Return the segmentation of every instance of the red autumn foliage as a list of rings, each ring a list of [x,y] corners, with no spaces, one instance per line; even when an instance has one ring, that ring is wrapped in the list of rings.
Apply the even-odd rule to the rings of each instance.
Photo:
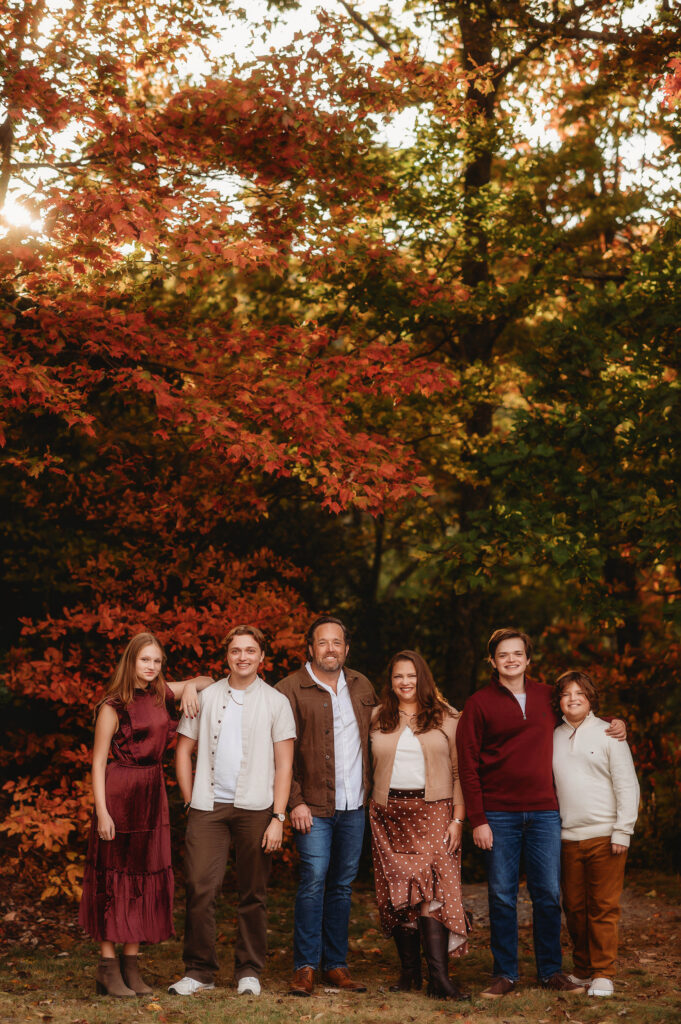
[[[325,15],[308,39],[234,69],[217,60],[202,76],[182,69],[189,50],[207,53],[223,5],[160,0],[148,9],[128,0],[67,6],[56,15],[27,0],[11,0],[0,16],[3,47],[0,202],[13,191],[37,223],[22,227],[7,217],[0,260],[1,422],[6,580],[21,627],[8,626],[4,700],[13,721],[0,761],[5,777],[3,826],[12,851],[0,870],[11,873],[21,857],[46,897],[78,889],[78,849],[89,810],[87,768],[92,708],[129,634],[143,628],[156,631],[167,647],[173,676],[221,669],[220,638],[235,621],[254,621],[271,635],[273,679],[297,659],[310,612],[339,593],[365,627],[365,651],[415,628],[447,656],[448,681],[465,693],[488,611],[478,597],[484,592],[497,614],[509,572],[527,573],[526,554],[508,556],[493,516],[507,512],[513,532],[530,514],[509,489],[489,482],[515,448],[513,413],[524,404],[528,352],[550,368],[554,339],[542,340],[542,324],[560,319],[591,287],[604,295],[630,274],[645,280],[630,256],[646,249],[645,200],[626,188],[595,133],[651,117],[643,89],[668,67],[667,96],[677,97],[677,39],[663,18],[651,32],[624,33],[611,3],[556,9],[546,23],[527,5],[440,5],[438,52],[424,58],[416,34],[400,30],[368,59],[348,35],[348,21]],[[584,662],[610,666],[602,680],[614,704],[656,680],[660,711],[638,703],[631,734],[650,781],[646,829],[657,844],[678,804],[678,752],[663,673],[676,665],[675,647],[651,619],[648,652],[609,657],[608,645],[583,651]],[[610,540],[563,542],[562,510],[548,487],[528,499],[540,513],[536,534],[570,584],[588,573],[591,592],[598,590]],[[534,112],[540,82],[560,147],[544,153],[520,139],[512,102]],[[616,519],[635,523],[616,552],[632,566],[640,531],[644,566],[664,509],[646,538],[642,514],[625,506]],[[377,138],[383,123],[411,109],[417,112],[416,144],[400,149]],[[619,338],[607,373],[620,380]],[[557,446],[551,455],[560,475],[568,449]],[[541,368],[550,388],[565,374]],[[618,461],[639,466],[636,447]],[[406,581],[404,606],[391,598]]]

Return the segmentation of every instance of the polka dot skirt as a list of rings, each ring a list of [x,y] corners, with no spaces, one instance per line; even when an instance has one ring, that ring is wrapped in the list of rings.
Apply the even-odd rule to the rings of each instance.
[[[370,801],[370,816],[376,892],[382,929],[386,937],[391,935],[395,927],[417,921],[423,900],[429,904],[432,916],[444,923],[450,933],[449,953],[458,957],[467,951],[467,931],[461,894],[461,850],[452,855],[446,851],[446,832],[452,816],[452,800],[427,802],[419,797],[390,797],[386,806]]]

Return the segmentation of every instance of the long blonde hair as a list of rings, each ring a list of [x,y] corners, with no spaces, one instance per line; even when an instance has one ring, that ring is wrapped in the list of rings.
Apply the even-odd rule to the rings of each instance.
[[[129,642],[113,674],[105,695],[96,707],[95,714],[104,702],[112,698],[117,698],[125,707],[134,701],[135,690],[139,685],[135,668],[138,655],[143,648],[148,645],[153,645],[157,647],[161,654],[162,663],[160,672],[151,685],[151,690],[156,694],[156,702],[161,706],[165,700],[165,683],[164,670],[166,663],[166,657],[163,647],[155,636],[147,631],[136,635]]]

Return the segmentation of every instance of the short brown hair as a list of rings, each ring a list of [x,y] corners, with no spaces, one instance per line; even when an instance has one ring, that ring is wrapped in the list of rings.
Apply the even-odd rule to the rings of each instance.
[[[592,713],[597,714],[599,709],[599,696],[594,683],[590,676],[583,672],[573,670],[569,670],[559,676],[554,685],[552,700],[553,708],[561,716],[560,701],[567,686],[573,683],[577,683],[582,689],[590,704]]]
[[[230,630],[224,640],[225,649],[228,651],[231,643],[234,638],[238,636],[251,636],[256,642],[260,648],[261,652],[265,653],[266,647],[266,642],[265,637],[261,630],[256,627],[249,625],[237,625]]]
[[[348,629],[341,619],[331,615],[321,615],[313,621],[308,630],[306,640],[308,651],[312,649],[314,644],[314,635],[316,630],[320,627],[327,624],[331,624],[339,626],[343,632],[345,645],[349,647],[350,635]]]
[[[496,650],[500,643],[506,640],[518,638],[522,640],[528,660],[530,660],[532,655],[532,642],[529,636],[525,633],[515,628],[509,627],[505,627],[494,631],[488,642],[488,654],[491,661],[494,657]]]

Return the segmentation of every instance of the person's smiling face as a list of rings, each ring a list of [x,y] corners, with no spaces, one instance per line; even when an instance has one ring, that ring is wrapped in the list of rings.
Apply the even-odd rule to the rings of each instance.
[[[572,725],[578,725],[585,719],[591,709],[590,702],[579,683],[575,682],[571,682],[563,689],[560,700],[560,708],[567,721]]]
[[[332,673],[339,673],[345,663],[349,648],[345,641],[345,637],[342,627],[334,623],[324,623],[315,629],[312,643],[309,649],[309,653],[313,669],[317,672]]]
[[[237,688],[245,687],[255,680],[264,657],[264,653],[255,638],[249,635],[236,635],[231,639],[227,653],[227,660],[230,673],[230,683]]]
[[[519,636],[499,642],[491,661],[498,672],[500,680],[509,679],[515,679],[524,676],[529,662],[523,641]]]
[[[391,685],[400,705],[412,705],[418,703],[418,692],[417,687],[418,679],[415,665],[410,660],[404,659],[396,661],[392,670]]]

